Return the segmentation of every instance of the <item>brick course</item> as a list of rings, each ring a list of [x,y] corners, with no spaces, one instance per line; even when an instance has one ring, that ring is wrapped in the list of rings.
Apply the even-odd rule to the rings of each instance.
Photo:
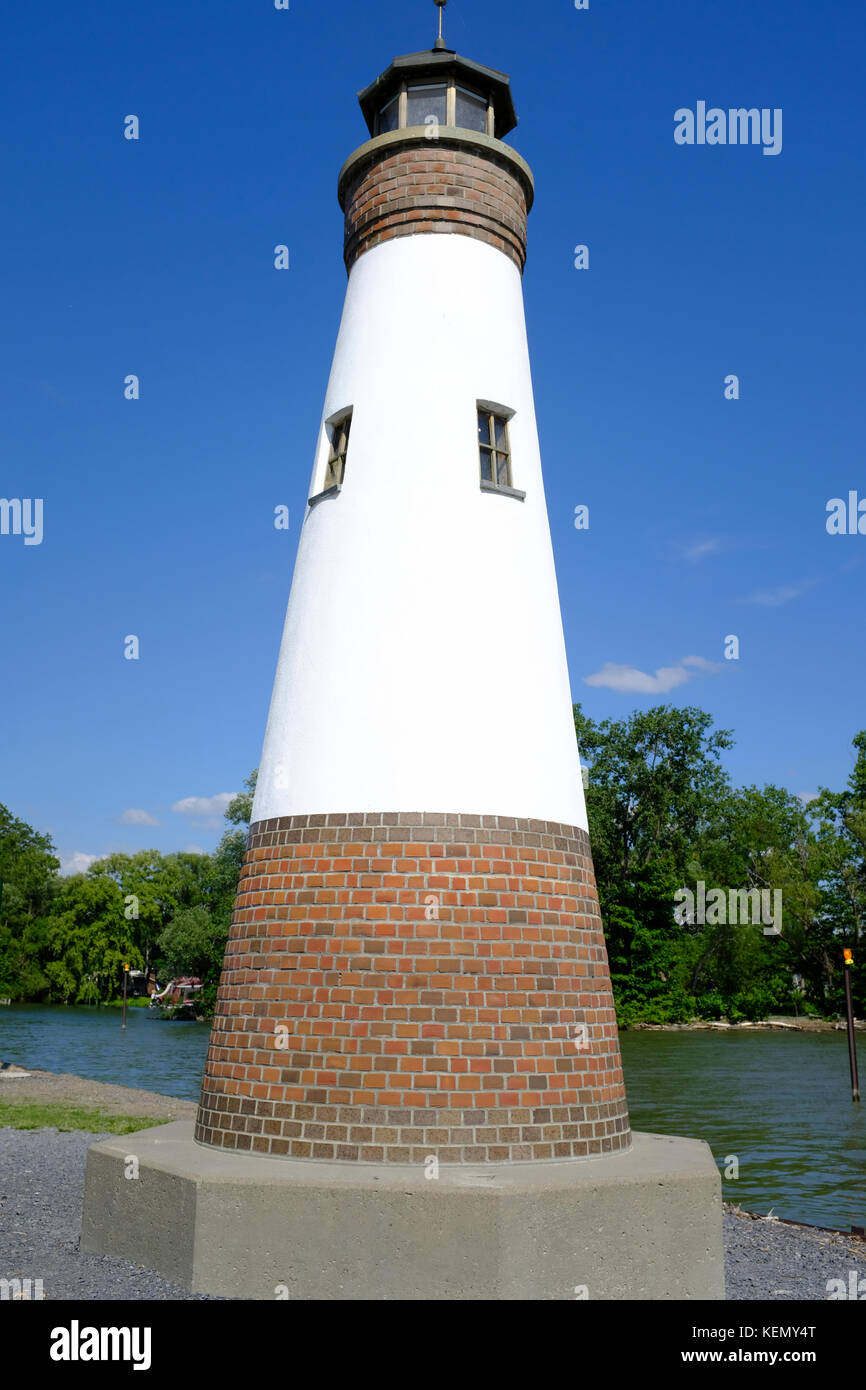
[[[362,166],[341,191],[341,203],[345,212],[344,260],[348,271],[363,252],[396,237],[421,233],[456,233],[473,237],[504,251],[522,272],[526,258],[527,193],[508,159],[485,147],[450,147],[444,134],[437,140],[417,139],[407,147],[385,147],[372,162]]]
[[[506,817],[416,812],[297,816],[257,822],[251,828],[222,975],[195,1134],[204,1144],[265,1154],[350,1161],[423,1162],[431,1153],[447,1163],[575,1158],[622,1150],[630,1141],[618,1041],[588,836],[572,826]]]

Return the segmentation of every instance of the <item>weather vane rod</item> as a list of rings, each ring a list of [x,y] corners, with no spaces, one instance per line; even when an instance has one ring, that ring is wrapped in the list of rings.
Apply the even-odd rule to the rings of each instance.
[[[443,12],[448,0],[435,0],[439,13],[439,29],[438,36],[434,45],[434,49],[443,50],[446,46],[443,36]]]

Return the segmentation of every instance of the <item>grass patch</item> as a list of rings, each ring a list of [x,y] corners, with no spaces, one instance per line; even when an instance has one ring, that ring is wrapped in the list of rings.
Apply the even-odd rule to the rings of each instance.
[[[9,1127],[21,1130],[34,1130],[52,1127],[62,1131],[84,1131],[94,1133],[126,1134],[169,1122],[164,1119],[119,1115],[114,1115],[98,1108],[76,1106],[62,1102],[42,1103],[22,1100],[18,1101],[0,1101],[0,1127]]]

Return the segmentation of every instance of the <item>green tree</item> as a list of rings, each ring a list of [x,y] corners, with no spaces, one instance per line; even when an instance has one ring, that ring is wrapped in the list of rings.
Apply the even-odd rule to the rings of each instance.
[[[600,906],[606,936],[616,1003],[622,1023],[641,1017],[661,1022],[689,1017],[693,1003],[683,981],[684,931],[674,920],[675,894],[685,875],[693,844],[711,825],[715,806],[730,786],[720,762],[721,752],[733,745],[729,732],[713,729],[711,716],[696,708],[662,706],[629,715],[625,720],[592,722],[576,704],[573,715],[581,756],[589,774],[586,797]]]
[[[244,782],[245,791],[237,794],[230,803],[225,813],[225,817],[231,824],[240,825],[244,824],[249,825],[251,818],[253,801],[257,782],[258,770],[256,768]]]
[[[822,870],[820,931],[816,935],[815,948],[820,966],[823,1000],[840,1013],[844,1007],[842,948],[853,948],[855,967],[852,973],[852,989],[856,1011],[861,1015],[866,1009],[866,978],[860,946],[866,939],[866,731],[860,731],[853,740],[855,762],[845,790],[838,794],[823,788],[808,808],[813,818],[823,857]]]
[[[144,959],[144,969],[149,969],[156,953],[158,937],[179,911],[207,902],[207,883],[210,872],[210,856],[181,852],[165,855],[151,848],[132,855],[116,853],[92,864],[88,871],[88,876],[109,880],[118,886],[123,897],[125,915],[132,924],[131,931]]]
[[[49,910],[58,886],[59,863],[51,839],[15,817],[5,805],[0,804],[0,880],[3,884],[0,905],[0,994],[16,999],[39,997],[47,988],[48,983],[39,963],[42,941],[39,920]]]
[[[84,874],[65,879],[46,925],[45,942],[47,958],[43,968],[49,982],[49,997],[52,1002],[94,1004],[116,998],[122,983],[124,963],[139,969],[144,962],[133,938],[132,923],[125,917],[123,897],[118,885],[104,876]]]
[[[160,935],[159,945],[170,976],[197,975],[205,982],[214,972],[218,974],[221,967],[225,944],[225,935],[206,907],[201,905],[181,910]]]
[[[731,732],[712,729],[712,716],[695,707],[662,706],[632,713],[626,720],[593,722],[575,704],[574,719],[581,756],[590,773],[586,804],[592,821],[593,851],[607,881],[668,855],[676,872],[683,874],[693,842],[711,820],[714,803],[728,791],[729,781],[720,763],[721,752],[733,746]]]

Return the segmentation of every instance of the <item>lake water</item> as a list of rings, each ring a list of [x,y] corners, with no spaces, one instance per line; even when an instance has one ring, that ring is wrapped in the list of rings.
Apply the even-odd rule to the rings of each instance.
[[[170,1022],[146,1016],[147,1010],[136,1007],[127,1009],[127,1030],[121,1031],[121,1009],[13,1005],[0,1007],[0,1060],[39,1070],[70,1074],[193,1100],[198,1099],[210,1029],[208,1023]],[[5,1083],[11,1094],[15,1082]]]
[[[620,1035],[632,1128],[702,1138],[708,1143],[723,1175],[728,1155],[738,1158],[739,1178],[722,1180],[723,1198],[750,1211],[842,1229],[866,1224],[866,1105],[852,1103],[846,1033],[815,1033],[702,1031],[698,1032],[633,1032]],[[866,1079],[866,1054],[862,1034],[858,1034],[858,1059],[861,1076]]]
[[[738,1160],[739,1178],[723,1179],[723,1196],[749,1210],[843,1229],[866,1224],[866,1106],[851,1104],[845,1033],[721,1032],[625,1032],[621,1038],[632,1126],[637,1129],[706,1139],[723,1174],[732,1156]],[[199,1092],[209,1032],[208,1024],[172,1023],[146,1018],[144,1010],[129,1009],[127,1033],[121,1031],[119,1010],[12,1005],[0,1008],[0,1060],[44,1070],[68,1073],[195,1100]],[[858,1035],[861,1074],[866,1081],[863,1034]]]

